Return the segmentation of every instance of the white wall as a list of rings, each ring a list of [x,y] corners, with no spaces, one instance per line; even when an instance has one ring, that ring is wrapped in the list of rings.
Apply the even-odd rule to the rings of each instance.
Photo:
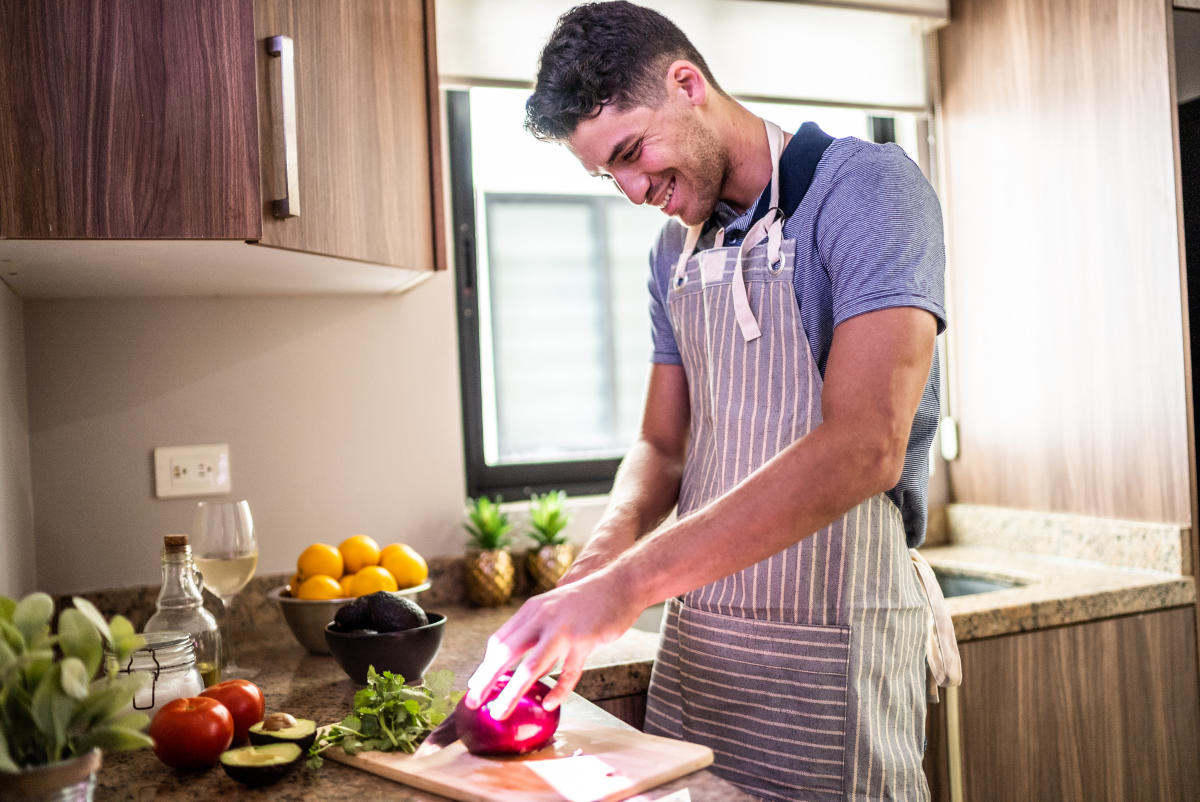
[[[26,383],[25,343],[21,301],[4,285],[0,282],[0,398],[4,399],[0,412],[0,573],[0,595],[19,597],[33,590],[36,585],[36,571],[33,530],[33,499],[30,466],[30,451]]]
[[[731,93],[895,106],[922,107],[928,103],[922,35],[929,21],[914,16],[853,9],[753,0],[643,0],[643,4],[653,8],[677,23],[704,57],[722,88]],[[536,75],[538,57],[560,14],[577,4],[577,0],[437,0],[436,12],[439,71],[444,79],[485,78],[533,82]]]
[[[400,296],[292,299],[214,299],[31,301],[25,307],[33,484],[36,491],[37,585],[52,593],[158,583],[161,535],[189,530],[195,500],[154,498],[152,452],[154,446],[229,442],[234,498],[249,498],[260,535],[260,573],[291,571],[299,550],[314,540],[335,543],[352,534],[366,532],[381,542],[406,541],[428,556],[461,552],[466,537],[460,528],[464,486],[452,277],[444,273]]]

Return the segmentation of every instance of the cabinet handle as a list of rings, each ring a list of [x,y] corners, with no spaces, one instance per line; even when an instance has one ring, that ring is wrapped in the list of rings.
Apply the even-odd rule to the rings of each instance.
[[[274,170],[277,191],[281,182],[284,195],[272,199],[272,213],[277,218],[299,217],[300,213],[300,199],[298,170],[294,51],[293,40],[288,36],[272,36],[265,40],[267,54],[273,58],[272,79],[274,98],[272,105],[272,127]]]

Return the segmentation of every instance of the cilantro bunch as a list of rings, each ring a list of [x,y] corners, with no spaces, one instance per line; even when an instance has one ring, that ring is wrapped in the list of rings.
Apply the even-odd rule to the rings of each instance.
[[[356,692],[353,701],[355,712],[325,730],[309,749],[308,768],[317,769],[324,763],[320,753],[332,745],[340,746],[347,754],[353,755],[361,751],[397,751],[412,753],[426,736],[453,711],[464,692],[452,690],[454,674],[447,670],[428,672],[421,686],[405,686],[403,676],[385,670],[381,675],[369,666],[366,686]]]

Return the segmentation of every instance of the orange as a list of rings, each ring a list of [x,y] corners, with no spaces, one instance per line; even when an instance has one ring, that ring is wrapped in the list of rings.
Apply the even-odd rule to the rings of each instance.
[[[342,596],[348,598],[354,596],[352,585],[353,585],[354,574],[346,574],[338,581],[342,590]]]
[[[428,568],[425,559],[409,545],[400,543],[395,543],[387,546],[382,550],[380,557],[380,565],[393,575],[399,588],[410,588],[422,583],[428,578]]]
[[[373,565],[364,567],[354,574],[350,585],[353,592],[352,595],[356,597],[365,595],[379,591],[394,591],[398,589],[394,577],[385,569],[380,566]]]
[[[296,596],[301,581],[301,577],[299,573],[294,573],[287,584],[287,590],[288,594],[294,597]]]
[[[339,581],[328,575],[316,575],[305,579],[300,585],[296,597],[300,599],[311,600],[327,600],[343,598]]]
[[[306,548],[301,554],[297,562],[297,571],[303,579],[319,575],[334,577],[339,577],[344,573],[342,553],[331,545],[321,543],[314,543]]]
[[[370,537],[362,534],[357,534],[348,538],[341,543],[338,548],[344,561],[344,573],[356,573],[364,567],[378,565],[380,557],[380,548],[377,542]]]

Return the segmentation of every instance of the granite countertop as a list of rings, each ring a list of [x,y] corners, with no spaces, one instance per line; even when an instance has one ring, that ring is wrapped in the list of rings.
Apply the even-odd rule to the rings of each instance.
[[[387,780],[331,760],[314,774],[301,766],[281,782],[257,790],[245,787],[228,778],[219,766],[195,772],[176,771],[161,763],[150,750],[105,755],[97,780],[96,799],[177,800],[205,800],[223,798],[289,800],[360,800],[383,798],[412,801],[437,800],[443,797]],[[258,672],[247,677],[264,689],[268,712],[280,710],[324,724],[338,721],[351,711],[353,694],[358,688],[328,656],[308,654],[283,627],[269,627],[238,641],[238,662]],[[580,697],[598,699],[645,691],[657,636],[633,629],[620,639],[595,652],[578,687]],[[426,606],[447,616],[445,639],[433,668],[452,670],[461,688],[481,658],[486,638],[517,609],[515,604],[502,608],[480,609],[457,605]],[[705,769],[631,798],[637,800],[655,800],[686,788],[694,802],[731,802],[752,799]],[[602,719],[615,726],[627,726],[594,705],[575,698],[576,703],[587,706],[589,719]]]
[[[1189,576],[1032,554],[984,546],[948,545],[920,550],[933,567],[970,575],[1015,580],[1021,583],[1011,588],[948,598],[946,604],[953,620],[957,639],[963,641],[1065,625],[1189,604],[1196,601],[1195,581]]]
[[[947,506],[941,532],[931,525],[931,543],[919,550],[932,566],[950,573],[1013,580],[1019,584],[1003,590],[946,598],[947,606],[960,642],[1192,604],[1196,604],[1196,580],[1190,574],[1190,532],[1182,526],[1131,522],[972,505],[956,504]]]
[[[1185,527],[1125,522],[968,505],[952,504],[931,520],[930,542],[920,550],[933,566],[949,573],[1017,580],[1016,587],[946,599],[960,642],[1192,604],[1196,603],[1196,585],[1190,573],[1190,533]],[[261,670],[253,679],[265,689],[268,710],[284,710],[323,724],[339,720],[349,711],[355,686],[329,657],[308,654],[293,640],[275,606],[265,596],[281,577],[259,577],[240,595],[234,624],[241,632],[238,661]],[[228,796],[280,799],[369,799],[385,794],[403,800],[429,800],[442,798],[330,761],[314,776],[301,769],[281,783],[256,792],[229,780],[218,766],[192,775],[170,770],[147,751],[105,756],[105,765],[98,778],[97,799],[206,799]],[[476,609],[463,604],[456,560],[431,560],[434,588],[421,599],[422,607],[448,615],[446,638],[434,667],[453,670],[461,687],[478,663],[488,636],[517,610],[517,602],[501,608]],[[600,701],[645,693],[659,637],[654,633],[631,628],[623,637],[594,651],[575,690],[584,699]],[[751,799],[707,770],[700,771],[636,797],[640,800],[657,799],[687,787],[694,801]],[[137,627],[153,604],[153,588],[88,594],[105,613],[124,612]],[[597,717],[609,715],[593,705],[587,706]]]

